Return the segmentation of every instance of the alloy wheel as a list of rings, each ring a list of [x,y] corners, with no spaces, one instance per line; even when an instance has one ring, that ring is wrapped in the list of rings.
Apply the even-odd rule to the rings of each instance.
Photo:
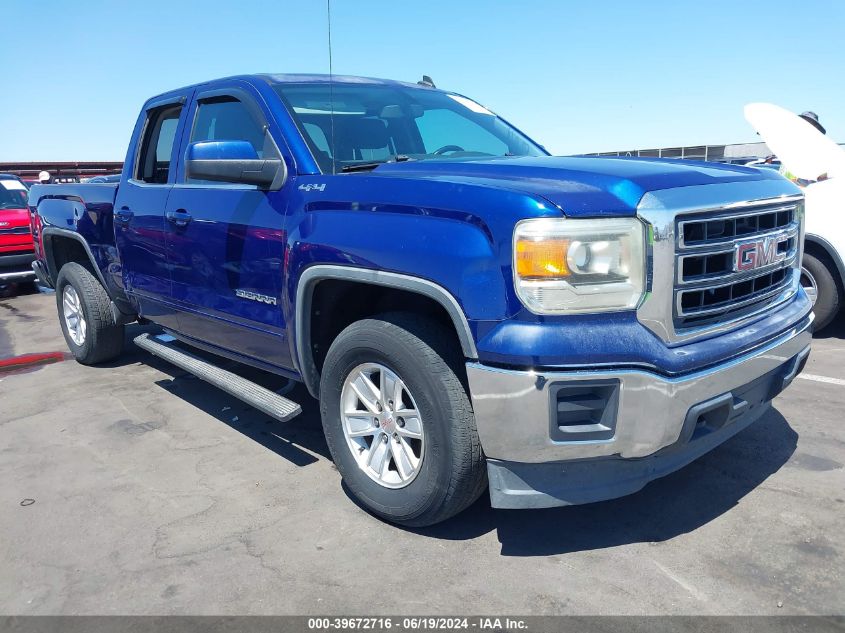
[[[387,367],[377,363],[366,363],[353,368],[343,384],[340,402],[342,426],[347,445],[359,468],[378,484],[388,488],[401,488],[410,484],[419,472],[424,454],[423,422],[413,396],[405,383],[398,374]]]
[[[73,341],[78,347],[84,344],[87,332],[87,325],[82,308],[80,299],[77,292],[71,285],[66,285],[63,291],[63,314],[68,333]]]

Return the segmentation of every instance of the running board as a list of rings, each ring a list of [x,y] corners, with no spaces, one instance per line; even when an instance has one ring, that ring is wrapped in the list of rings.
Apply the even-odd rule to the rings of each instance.
[[[173,337],[166,335],[153,336],[145,333],[135,337],[134,341],[137,346],[211,384],[280,421],[287,421],[301,413],[300,405],[259,385],[236,374],[232,373],[172,345]]]

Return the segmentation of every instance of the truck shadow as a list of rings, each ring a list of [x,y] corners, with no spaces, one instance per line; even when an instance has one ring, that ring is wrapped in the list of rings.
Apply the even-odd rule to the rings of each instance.
[[[845,313],[840,313],[834,321],[824,329],[819,332],[815,332],[812,336],[816,339],[836,339],[845,340]]]
[[[303,404],[303,414],[287,422],[280,422],[261,412],[232,396],[173,365],[135,346],[131,339],[144,332],[157,333],[161,330],[154,326],[141,326],[137,324],[127,327],[125,351],[117,361],[103,367],[115,367],[136,363],[148,365],[170,377],[155,381],[156,385],[230,427],[298,467],[318,462],[320,457],[331,460],[323,434],[317,406],[303,385],[297,384],[288,396],[292,400]],[[213,359],[222,367],[233,371],[273,391],[278,391],[287,385],[286,379],[231,361],[224,360],[191,348],[191,353]]]
[[[615,500],[580,506],[521,511],[492,509],[486,493],[468,509],[446,522],[427,528],[406,530],[424,537],[449,540],[469,540],[496,530],[503,556],[543,556],[599,549],[639,542],[658,544],[701,527],[731,510],[744,496],[761,485],[787,462],[795,451],[798,435],[776,409],[772,410],[745,430],[683,469],[653,482],[637,493]],[[134,346],[130,340],[144,331],[156,332],[154,327],[128,327],[126,351],[117,364],[144,363],[169,376],[156,384],[297,466],[313,464],[321,458],[331,460],[322,431],[318,404],[300,384],[288,396],[303,406],[303,413],[289,422],[280,423],[226,393]],[[284,387],[285,379],[235,363],[230,364],[237,372],[272,390]],[[343,490],[356,503],[344,485]]]
[[[454,540],[471,539],[495,530],[500,540],[502,556],[542,556],[600,549],[638,542],[659,543],[690,532],[729,512],[748,493],[761,485],[787,462],[796,449],[798,435],[777,410],[773,409],[750,427],[683,469],[651,483],[638,493],[618,499],[588,505],[525,511],[491,509],[486,494],[466,511],[447,522],[428,528],[409,531],[434,538]]]

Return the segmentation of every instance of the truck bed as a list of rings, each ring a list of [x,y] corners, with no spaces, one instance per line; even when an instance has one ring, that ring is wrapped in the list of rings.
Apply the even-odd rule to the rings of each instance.
[[[114,204],[119,183],[83,184],[58,184],[36,185],[30,189],[29,204],[33,219],[33,235],[37,257],[54,276],[58,272],[45,257],[45,240],[60,239],[62,235],[77,234],[90,250],[94,260],[109,290],[122,297],[122,290],[119,279],[106,273],[116,254],[114,249],[115,239],[113,221]]]

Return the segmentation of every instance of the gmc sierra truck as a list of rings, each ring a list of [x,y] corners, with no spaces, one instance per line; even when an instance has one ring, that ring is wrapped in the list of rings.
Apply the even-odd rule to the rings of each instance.
[[[59,319],[70,350],[83,365],[106,362],[122,352],[125,325],[137,320],[159,324],[164,334],[138,334],[135,343],[284,421],[300,412],[298,404],[208,360],[223,357],[304,383],[319,403],[327,446],[348,488],[366,509],[389,521],[410,526],[430,525],[462,511],[488,488],[494,508],[533,508],[592,502],[622,496],[690,462],[757,420],[805,365],[811,338],[811,304],[799,283],[805,213],[801,191],[776,173],[750,168],[672,160],[556,157],[478,102],[425,81],[417,84],[353,77],[306,75],[256,75],[221,79],[172,91],[148,100],[136,121],[120,183],[33,186],[30,196],[40,279],[55,288]]]

